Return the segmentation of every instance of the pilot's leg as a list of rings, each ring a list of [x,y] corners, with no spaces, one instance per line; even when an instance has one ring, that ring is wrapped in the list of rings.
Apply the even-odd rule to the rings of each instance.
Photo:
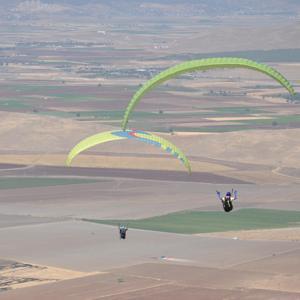
[[[224,200],[222,200],[223,209],[226,211],[226,204]]]

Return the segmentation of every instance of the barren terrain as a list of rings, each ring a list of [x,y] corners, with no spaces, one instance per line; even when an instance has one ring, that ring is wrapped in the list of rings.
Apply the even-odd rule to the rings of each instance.
[[[276,0],[272,5],[231,9],[232,3],[219,12],[218,4],[210,11],[211,4],[196,6],[144,3],[133,8],[118,2],[118,14],[113,13],[113,0],[100,4],[46,3],[42,1],[16,1],[0,4],[7,9],[1,9],[0,104],[0,299],[18,300],[47,299],[93,300],[158,299],[300,299],[300,230],[297,221],[288,228],[278,228],[190,234],[182,234],[129,228],[126,241],[119,239],[117,226],[95,224],[94,220],[136,220],[165,215],[176,212],[222,211],[222,205],[215,195],[216,190],[224,193],[234,188],[239,192],[234,205],[235,210],[250,208],[300,211],[300,163],[300,111],[299,100],[300,84],[299,5],[290,0],[288,6]],[[64,165],[71,147],[87,136],[104,131],[120,129],[124,110],[136,90],[155,74],[180,62],[216,56],[238,56],[266,63],[280,71],[295,88],[297,95],[293,98],[273,79],[247,69],[214,70],[187,74],[171,79],[144,96],[130,119],[129,127],[150,131],[171,141],[183,151],[191,162],[192,174],[188,174],[179,160],[160,149],[136,141],[117,141],[96,146],[79,155],[70,168]]]

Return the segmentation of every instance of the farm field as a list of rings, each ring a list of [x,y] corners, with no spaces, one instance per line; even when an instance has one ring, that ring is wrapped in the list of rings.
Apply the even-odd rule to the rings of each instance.
[[[118,1],[28,1],[16,0],[0,3],[0,191],[0,300],[65,299],[75,300],[184,299],[188,300],[259,299],[300,299],[300,186],[300,104],[300,37],[299,24],[300,8],[297,1],[245,1],[189,1]],[[222,68],[184,73],[161,83],[143,96],[130,117],[128,129],[148,131],[175,144],[190,161],[192,172],[188,173],[178,158],[157,147],[131,140],[118,140],[97,145],[78,155],[69,167],[65,166],[68,153],[79,142],[88,136],[107,131],[120,130],[126,107],[136,91],[157,74],[179,63],[212,57],[237,57],[254,60],[276,69],[288,80],[295,90],[295,96],[290,95],[274,78],[247,68]],[[216,191],[223,195],[233,189],[239,192],[232,212],[225,213]],[[128,225],[127,239],[119,239],[119,224]]]

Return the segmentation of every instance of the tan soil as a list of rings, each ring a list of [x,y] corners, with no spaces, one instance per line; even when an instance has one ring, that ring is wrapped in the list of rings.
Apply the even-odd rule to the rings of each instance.
[[[274,229],[252,230],[231,231],[223,232],[208,233],[202,234],[197,234],[197,236],[216,237],[227,238],[231,238],[245,240],[258,240],[291,241],[295,241],[300,242],[300,226],[295,228],[286,228]]]

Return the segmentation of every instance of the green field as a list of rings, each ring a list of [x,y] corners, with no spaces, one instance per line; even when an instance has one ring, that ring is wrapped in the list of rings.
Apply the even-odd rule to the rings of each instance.
[[[267,119],[247,120],[237,121],[235,122],[251,125],[271,125],[275,126],[278,125],[282,125],[299,124],[300,122],[300,115],[283,115],[279,116],[273,115],[274,116],[269,116],[273,118],[271,119]]]
[[[31,110],[33,109],[31,105],[27,103],[21,101],[21,100],[10,99],[6,99],[2,101],[1,99],[0,104],[0,109],[11,110]]]
[[[166,132],[215,132],[219,133],[224,132],[228,132],[239,131],[248,130],[252,129],[248,126],[242,125],[235,125],[237,126],[231,125],[227,125],[229,126],[212,126],[192,127],[185,127],[175,126],[170,129],[166,127],[153,127],[152,126],[151,131],[168,133]]]
[[[41,187],[49,186],[66,185],[73,184],[92,183],[99,182],[99,180],[86,179],[66,178],[50,178],[30,177],[8,177],[4,178],[0,178],[0,189],[16,189],[20,188]]]
[[[262,113],[267,113],[267,111],[257,107],[219,107],[217,108],[213,108],[213,111],[217,114],[222,116],[227,114],[232,115],[232,114],[237,115],[243,115],[241,116]]]
[[[93,110],[95,111],[79,111],[73,112],[53,111],[39,112],[39,114],[44,115],[48,115],[65,118],[69,118],[86,119],[91,120],[89,119],[102,120],[111,120],[113,121],[118,120],[121,122],[122,119],[124,114],[124,111],[117,110],[105,111],[106,110],[99,111]],[[159,116],[159,113],[136,111],[138,112],[133,112],[132,117],[136,119],[152,118],[156,116],[160,117]]]
[[[293,227],[300,226],[300,211],[288,211],[264,209],[242,209],[227,213],[220,211],[188,211],[173,213],[161,216],[137,220],[91,220],[85,219],[83,220],[102,224],[117,225],[121,223],[133,228],[156,231],[168,232],[186,234],[190,234],[214,232],[220,232],[236,230],[264,229]]]

